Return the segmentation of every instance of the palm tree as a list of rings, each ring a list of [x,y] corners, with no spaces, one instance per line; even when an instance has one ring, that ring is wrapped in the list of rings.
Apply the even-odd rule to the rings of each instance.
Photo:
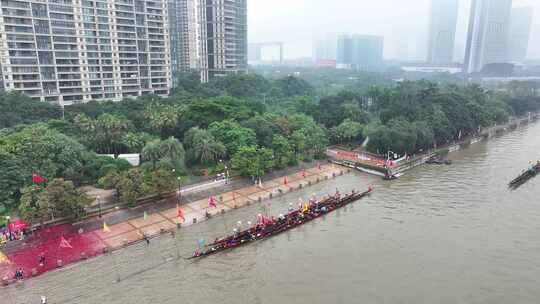
[[[151,161],[153,170],[157,169],[156,168],[156,163],[162,160],[168,160],[173,163],[177,165],[183,166],[184,163],[185,153],[182,143],[177,139],[173,137],[171,137],[165,140],[155,140],[148,143],[145,146],[142,150],[142,159],[145,161]]]
[[[195,139],[194,144],[193,151],[195,156],[201,163],[205,163],[215,161],[219,158],[225,155],[226,148],[222,143],[218,142],[212,137],[201,137]]]
[[[124,135],[121,140],[122,145],[123,145],[127,148],[129,152],[134,153],[140,153],[143,148],[144,148],[145,144],[153,139],[153,138],[150,134],[142,132],[138,133],[133,132],[129,132]]]
[[[154,140],[146,144],[142,150],[142,158],[144,161],[148,161],[152,162],[152,168],[155,169],[156,162],[158,162],[162,157],[161,145],[161,141],[159,140]]]
[[[143,114],[148,121],[151,129],[157,132],[162,136],[164,135],[165,131],[173,129],[177,125],[181,115],[183,108],[179,106],[174,106],[154,103],[146,107]]]
[[[185,156],[185,152],[182,143],[177,139],[173,137],[168,138],[168,139],[161,141],[160,146],[161,153],[162,157],[166,157],[173,161],[178,162],[176,161],[183,162]]]
[[[129,130],[130,126],[130,121],[125,118],[124,116],[108,114],[103,114],[98,117],[96,121],[96,137],[98,145],[102,145],[106,147],[106,153],[112,153],[117,154],[119,149],[118,149],[121,144],[121,140],[124,134]],[[101,147],[97,147],[98,149]]]

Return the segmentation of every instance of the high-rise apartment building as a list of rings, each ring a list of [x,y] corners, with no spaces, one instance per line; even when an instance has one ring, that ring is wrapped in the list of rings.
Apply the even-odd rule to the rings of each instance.
[[[429,38],[428,51],[428,62],[436,64],[448,64],[453,61],[455,36],[457,23],[458,9],[458,0],[431,0],[431,14]]]
[[[247,52],[248,48],[247,41],[247,0],[199,0],[200,48],[200,58],[201,80],[205,82],[216,76],[221,76],[231,73],[247,72]]]
[[[168,5],[170,28],[171,50],[171,64],[173,77],[179,72],[198,69],[199,58],[198,51],[199,46],[198,35],[198,17],[197,0],[168,0]]]
[[[533,15],[533,7],[517,7],[512,9],[508,42],[508,53],[510,61],[519,62],[523,62],[527,56]]]
[[[337,68],[351,69],[363,71],[373,71],[381,69],[383,64],[383,44],[384,40],[382,36],[362,35],[342,35],[338,37],[337,58]]]
[[[480,71],[486,64],[495,63],[502,63],[508,61],[508,48],[507,46],[510,23],[510,15],[512,4],[512,0],[472,0],[470,17],[464,66],[464,71],[471,73]]]
[[[108,99],[115,100],[147,94],[168,95],[171,84],[170,57],[167,6],[167,0],[1,0],[0,30],[0,63],[5,89],[18,91],[40,100],[62,104],[67,104],[95,99]]]
[[[322,63],[330,61],[337,61],[337,48],[338,42],[337,35],[328,35],[325,39],[318,40],[314,42],[313,49],[313,58],[316,63]]]

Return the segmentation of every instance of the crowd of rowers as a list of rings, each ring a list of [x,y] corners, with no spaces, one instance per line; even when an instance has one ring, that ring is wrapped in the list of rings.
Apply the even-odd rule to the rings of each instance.
[[[208,245],[208,252],[218,251],[229,248],[235,247],[242,243],[249,242],[279,233],[292,227],[300,225],[305,222],[336,209],[343,200],[340,192],[336,188],[336,193],[319,202],[316,198],[311,198],[308,203],[300,204],[296,210],[291,203],[287,214],[280,214],[277,218],[273,217],[267,217],[261,214],[257,214],[257,223],[251,226],[251,221],[247,223],[249,228],[240,232],[236,227],[231,236],[221,239],[216,239],[212,244]],[[345,195],[345,199],[359,194],[357,191],[353,190],[351,194]],[[198,251],[194,252],[195,257],[206,254]]]

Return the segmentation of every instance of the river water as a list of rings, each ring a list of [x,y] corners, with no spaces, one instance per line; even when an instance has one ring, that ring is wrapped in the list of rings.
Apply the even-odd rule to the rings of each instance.
[[[540,303],[540,178],[534,179],[515,191],[508,191],[506,184],[533,160],[540,158],[540,124],[536,123],[490,140],[474,144],[449,156],[455,163],[451,166],[425,166],[414,169],[397,181],[385,182],[375,177],[356,172],[265,203],[234,211],[224,216],[181,230],[175,237],[167,236],[152,240],[150,246],[142,244],[38,277],[16,286],[0,289],[0,303],[39,303],[40,295],[46,295],[50,303],[237,303],[514,303]],[[189,262],[175,257],[190,255],[199,238],[212,239],[232,230],[239,220],[246,222],[261,212],[277,214],[286,210],[290,202],[297,204],[300,198],[331,193],[338,187],[342,192],[367,188],[372,183],[376,190],[373,195],[315,221],[276,237],[195,262]]]

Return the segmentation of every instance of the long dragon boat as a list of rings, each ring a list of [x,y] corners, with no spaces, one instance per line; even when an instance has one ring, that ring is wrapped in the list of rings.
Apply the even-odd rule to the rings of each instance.
[[[515,189],[525,183],[530,179],[537,175],[540,171],[540,162],[537,162],[537,164],[531,167],[523,172],[516,178],[509,183],[509,187]]]
[[[231,235],[223,238],[217,239],[211,244],[207,245],[201,250],[197,250],[190,259],[200,258],[215,254],[223,251],[232,249],[261,240],[266,239],[297,227],[352,203],[370,194],[374,190],[370,187],[367,191],[361,192],[352,191],[352,193],[342,196],[337,191],[335,195],[326,198],[321,201],[317,201],[313,200],[297,209],[290,210],[286,215],[281,215],[277,218],[269,218],[259,215],[258,222],[254,225],[242,231],[238,231]]]

